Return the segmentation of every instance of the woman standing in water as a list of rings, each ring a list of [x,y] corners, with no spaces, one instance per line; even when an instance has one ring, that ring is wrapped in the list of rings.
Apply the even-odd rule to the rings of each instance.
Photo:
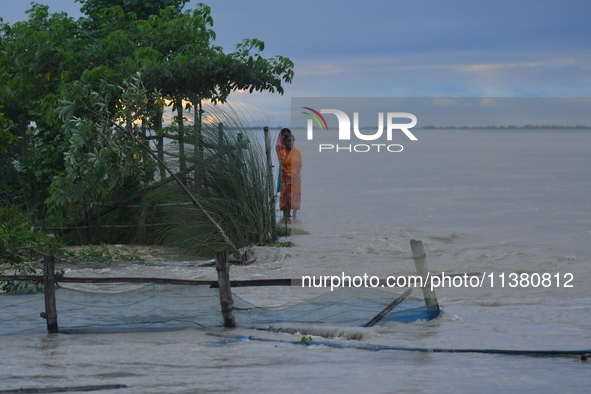
[[[285,149],[285,138],[289,135],[291,135],[291,130],[285,127],[280,130],[277,138],[276,147],[276,151],[280,167],[281,169],[281,160],[279,155],[282,150]],[[279,193],[281,190],[282,181],[281,180],[281,171],[278,172],[276,192],[274,193]]]
[[[297,149],[293,147],[295,138],[291,133],[285,137],[285,148],[279,152],[279,158],[281,178],[280,208],[283,213],[283,217],[286,222],[291,215],[291,211],[293,208],[293,218],[297,219],[297,212],[300,208],[301,198],[301,177],[302,159],[301,152]]]

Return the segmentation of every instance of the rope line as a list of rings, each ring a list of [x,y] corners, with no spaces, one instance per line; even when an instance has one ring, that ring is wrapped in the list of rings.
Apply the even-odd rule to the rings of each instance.
[[[335,348],[349,348],[374,351],[388,350],[413,352],[436,353],[470,353],[493,354],[538,357],[556,357],[579,356],[582,361],[586,361],[591,354],[591,349],[581,350],[520,350],[498,349],[455,349],[433,348],[409,347],[401,347],[381,345],[363,344],[345,343],[330,341],[318,341],[314,340],[301,342],[299,341],[291,341],[270,339],[239,335],[240,336],[231,336],[215,333],[205,333],[207,335],[225,338],[234,338],[236,342],[249,341],[272,342],[311,346],[311,345],[324,346]]]

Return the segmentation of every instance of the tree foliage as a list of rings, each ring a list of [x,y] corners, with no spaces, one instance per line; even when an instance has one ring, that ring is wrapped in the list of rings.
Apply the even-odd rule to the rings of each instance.
[[[18,205],[22,208],[44,212],[46,220],[63,225],[85,216],[99,205],[112,203],[155,181],[155,162],[119,135],[109,122],[136,122],[137,139],[152,138],[158,140],[160,156],[164,134],[177,142],[181,169],[187,168],[187,161],[203,159],[204,145],[201,121],[202,101],[225,102],[234,90],[284,93],[283,85],[293,80],[293,63],[285,56],[263,57],[264,43],[257,39],[245,39],[231,53],[216,45],[210,8],[202,3],[183,12],[187,0],[78,0],[86,16],[76,20],[63,13],[50,14],[47,6],[33,3],[28,20],[14,24],[0,23],[0,206]],[[123,104],[125,92],[133,90],[129,84],[139,76],[146,89],[142,119],[134,119]],[[162,129],[162,106],[172,105],[177,114],[175,124]],[[194,123],[192,128],[185,127],[185,107],[194,107]],[[185,157],[185,144],[194,153],[192,158]],[[195,173],[195,186],[206,179]]]
[[[133,131],[138,139],[141,139],[138,125],[132,122],[142,119],[138,114],[139,108],[129,104],[135,102],[132,97],[143,97],[143,87],[139,80],[139,76],[135,76],[132,81],[125,81],[122,87],[103,81],[99,90],[95,92],[84,78],[74,84],[67,100],[61,100],[60,116],[64,123],[63,130],[69,145],[64,154],[65,171],[55,177],[51,186],[51,206],[64,210],[74,211],[79,203],[86,211],[101,203],[107,203],[119,195],[118,190],[130,190],[126,185],[130,183],[137,187],[140,180],[150,181],[153,177],[155,166],[146,153],[130,140],[124,130],[113,126],[117,122],[126,123],[129,130]],[[77,112],[83,115],[73,115]]]
[[[83,5],[80,11],[92,18],[100,17],[103,9],[118,6],[122,8],[125,13],[134,13],[138,19],[146,19],[153,15],[157,15],[163,10],[168,7],[171,7],[177,11],[180,11],[189,0],[75,0]]]

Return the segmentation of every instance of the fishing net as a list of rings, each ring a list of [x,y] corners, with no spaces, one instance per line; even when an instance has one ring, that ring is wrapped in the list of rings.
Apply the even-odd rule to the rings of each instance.
[[[56,304],[58,316],[58,325],[61,332],[91,331],[106,332],[113,330],[172,329],[193,327],[200,328],[210,328],[222,325],[218,288],[202,286],[150,284],[121,292],[114,292],[114,286],[107,292],[85,291],[63,288],[56,289]],[[283,309],[269,309],[256,306],[233,294],[235,321],[240,326],[262,326],[281,323],[327,324],[347,327],[364,325],[380,312],[396,298],[397,294],[375,289],[353,288],[341,288]],[[46,329],[45,320],[39,316],[44,310],[44,292],[27,291],[9,294],[0,294],[0,335],[44,333]],[[420,319],[429,320],[437,314],[429,313],[422,298],[408,298],[382,318],[381,322],[388,321],[406,322]]]

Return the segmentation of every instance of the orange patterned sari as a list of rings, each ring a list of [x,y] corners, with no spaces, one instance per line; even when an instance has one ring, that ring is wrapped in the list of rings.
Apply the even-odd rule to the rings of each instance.
[[[301,177],[302,159],[301,152],[297,149],[293,148],[288,152],[285,148],[279,152],[279,161],[281,165],[281,180],[282,182],[280,194],[280,209],[283,211],[293,209],[300,210],[301,196]]]

